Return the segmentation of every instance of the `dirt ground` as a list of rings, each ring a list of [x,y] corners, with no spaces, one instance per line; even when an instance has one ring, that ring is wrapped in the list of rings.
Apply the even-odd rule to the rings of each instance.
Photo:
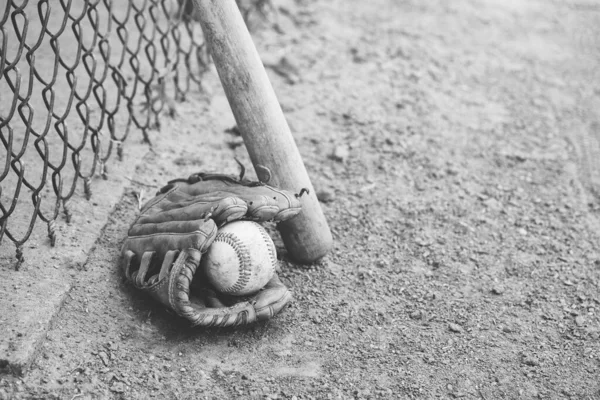
[[[369,1],[325,0],[274,1],[280,7],[277,26],[256,31],[255,40],[264,59],[284,57],[296,70],[268,69],[336,239],[332,253],[313,266],[294,265],[282,255],[280,277],[294,292],[295,302],[274,320],[242,329],[195,330],[129,286],[118,266],[120,246],[137,211],[136,195],[144,190],[146,197],[167,180],[201,170],[237,172],[234,155],[250,164],[244,148],[230,145],[236,139],[222,132],[234,124],[213,70],[207,84],[210,95],[197,95],[179,108],[179,118],[166,123],[153,151],[143,161],[130,188],[115,209],[76,281],[31,369],[22,377],[0,376],[0,399],[150,399],[426,399],[433,398],[498,399],[600,399],[600,180],[599,57],[600,3],[487,0],[375,0]]]

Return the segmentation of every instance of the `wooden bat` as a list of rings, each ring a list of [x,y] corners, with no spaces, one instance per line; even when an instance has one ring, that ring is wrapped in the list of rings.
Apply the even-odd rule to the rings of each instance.
[[[267,181],[272,185],[298,193],[303,188],[308,189],[308,193],[300,197],[303,207],[302,212],[294,218],[279,224],[279,229],[286,248],[293,259],[302,263],[311,263],[323,257],[332,247],[332,236],[299,152],[284,115],[253,41],[234,0],[194,0],[204,35],[210,50],[222,84],[258,177],[263,182]]]

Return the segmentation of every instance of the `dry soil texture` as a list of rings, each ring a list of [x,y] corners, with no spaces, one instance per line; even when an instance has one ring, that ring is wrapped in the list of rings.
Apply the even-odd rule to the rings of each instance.
[[[234,123],[212,71],[212,96],[197,96],[181,106],[178,119],[166,123],[153,151],[143,160],[134,183],[117,206],[77,279],[31,369],[22,377],[0,376],[0,398],[230,399],[404,399],[454,398],[477,399],[600,399],[600,237],[598,80],[598,2],[475,0],[441,0],[299,1],[275,1],[279,8],[277,27],[265,27],[254,36],[269,66],[284,54],[287,62],[268,69],[336,239],[334,250],[321,262],[307,268],[282,259],[280,277],[296,293],[293,304],[273,320],[244,329],[194,330],[127,284],[118,266],[120,245],[138,209],[134,193],[150,193],[167,180],[201,170],[237,172],[234,155],[249,163],[243,147],[232,150],[224,130]]]

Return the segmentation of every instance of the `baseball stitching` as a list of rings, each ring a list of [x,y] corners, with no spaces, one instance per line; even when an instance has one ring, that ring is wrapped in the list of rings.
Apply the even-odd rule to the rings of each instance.
[[[250,274],[251,276],[249,253],[243,243],[237,239],[235,235],[231,233],[219,233],[215,239],[215,241],[223,242],[231,246],[238,257],[239,263],[239,278],[234,285],[220,291],[230,293],[239,291],[245,287],[250,279]]]
[[[261,226],[259,225],[258,227],[264,242],[267,244],[268,249],[272,265],[274,270],[276,269],[276,254],[275,249],[273,244],[272,246],[272,240],[265,229]]]

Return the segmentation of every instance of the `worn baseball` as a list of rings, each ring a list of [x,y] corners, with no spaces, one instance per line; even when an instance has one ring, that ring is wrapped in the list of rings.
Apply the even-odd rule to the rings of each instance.
[[[247,221],[236,221],[226,225],[219,229],[215,239],[202,259],[202,265],[209,281],[217,291],[227,294],[241,296],[252,294],[263,288],[274,275],[277,263],[276,251],[274,243],[264,228],[255,222]]]

